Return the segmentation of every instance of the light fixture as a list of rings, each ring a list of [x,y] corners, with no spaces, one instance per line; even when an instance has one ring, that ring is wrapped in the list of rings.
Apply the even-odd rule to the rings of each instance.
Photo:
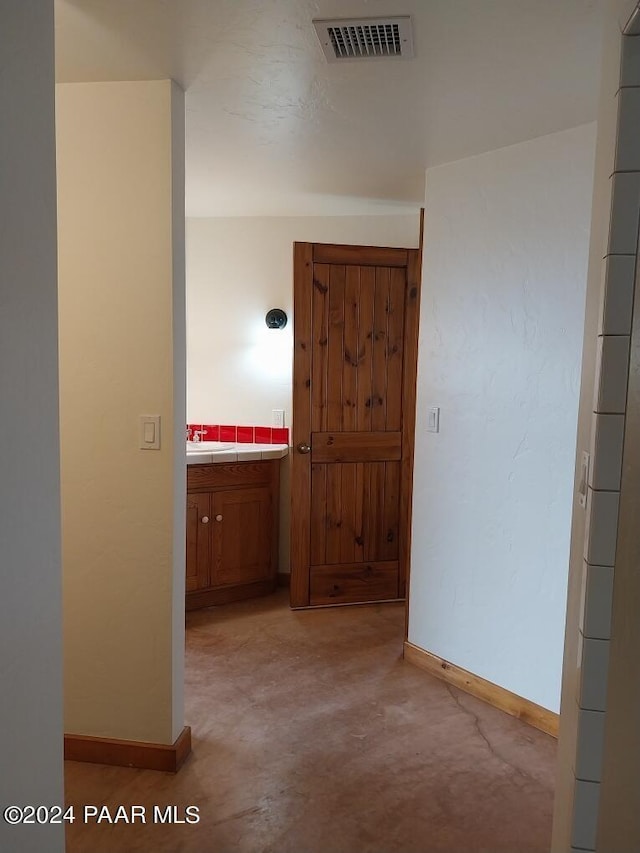
[[[268,311],[265,318],[266,326],[270,329],[284,329],[287,323],[287,316],[284,310],[277,308],[273,308]]]

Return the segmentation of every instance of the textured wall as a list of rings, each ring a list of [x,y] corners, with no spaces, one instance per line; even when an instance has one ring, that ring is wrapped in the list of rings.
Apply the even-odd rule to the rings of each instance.
[[[71,733],[170,743],[182,726],[182,703],[173,703],[182,683],[184,618],[184,391],[179,373],[184,371],[181,298],[182,286],[183,199],[181,181],[173,172],[174,157],[182,157],[183,137],[174,130],[176,103],[183,97],[169,81],[58,85],[57,98],[60,311],[61,423],[65,650],[65,730]],[[138,418],[145,413],[162,417],[162,450],[139,450]]]
[[[0,4],[0,209],[0,562],[0,694],[0,804],[63,804],[61,598],[58,404],[54,92],[54,28],[52,0],[11,0]],[[27,853],[64,850],[64,832],[62,826],[9,826],[0,819],[0,850]]]
[[[417,210],[413,215],[385,216],[219,218],[187,220],[187,353],[188,375],[187,409],[189,422],[271,425],[272,408],[285,409],[287,426],[291,425],[292,394],[293,268],[293,241],[327,242],[414,247],[418,245],[419,218]],[[280,548],[279,571],[289,572],[290,459],[284,459],[281,466]],[[264,320],[266,310],[281,306],[288,313],[289,323],[285,330],[275,332],[267,329]]]
[[[293,266],[293,242],[300,241],[414,247],[418,245],[419,216],[417,212],[404,216],[287,217],[187,219],[187,274],[188,422],[270,425],[272,408],[285,408],[289,426],[291,414],[291,389]],[[265,312],[271,307],[283,307],[291,320],[283,332],[267,330],[264,320]]]
[[[413,643],[551,710],[558,711],[569,550],[569,542],[595,136],[595,125],[584,126],[430,170],[427,175],[425,251],[420,341],[409,639]],[[426,409],[441,406],[440,433],[426,433]]]

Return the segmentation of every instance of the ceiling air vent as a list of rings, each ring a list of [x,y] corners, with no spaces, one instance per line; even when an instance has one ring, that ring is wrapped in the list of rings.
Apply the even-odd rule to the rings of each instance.
[[[332,62],[378,58],[413,58],[413,45],[411,19],[408,15],[403,17],[330,20],[314,20],[313,23],[327,61]]]

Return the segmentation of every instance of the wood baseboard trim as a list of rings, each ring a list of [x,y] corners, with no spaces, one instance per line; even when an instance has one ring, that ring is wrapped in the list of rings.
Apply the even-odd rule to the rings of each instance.
[[[286,572],[277,572],[277,587],[283,587],[290,588],[291,577],[290,573]]]
[[[172,745],[69,734],[64,735],[64,760],[103,764],[162,771],[176,773],[191,752],[191,729],[186,725],[176,740]]]
[[[449,662],[405,640],[404,647],[404,659],[434,676],[468,693],[550,735],[557,738],[559,726],[559,715],[544,708],[456,665]]]

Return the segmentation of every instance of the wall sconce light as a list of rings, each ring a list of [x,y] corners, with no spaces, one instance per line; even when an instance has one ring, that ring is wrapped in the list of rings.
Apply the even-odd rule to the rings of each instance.
[[[273,308],[268,311],[265,318],[266,326],[270,329],[284,329],[287,323],[287,316],[283,309]]]

